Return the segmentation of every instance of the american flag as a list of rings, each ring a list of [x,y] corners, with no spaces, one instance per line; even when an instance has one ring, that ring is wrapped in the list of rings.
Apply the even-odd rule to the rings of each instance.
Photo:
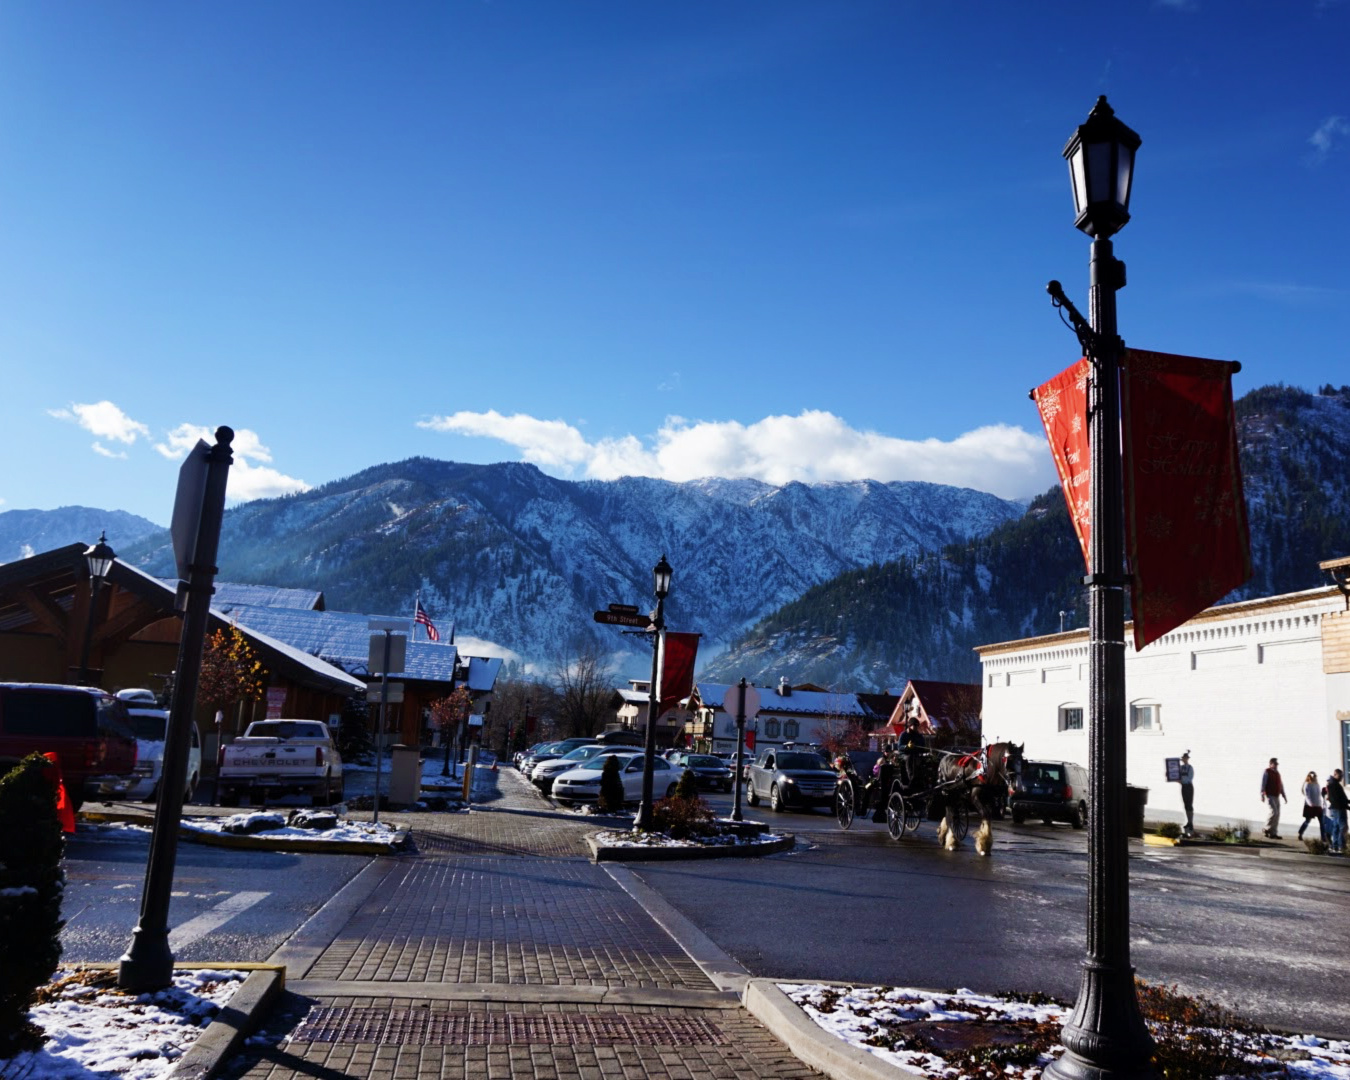
[[[428,640],[432,642],[438,642],[440,636],[438,631],[430,619],[428,614],[421,604],[419,598],[416,603],[414,623],[423,625],[426,629]]]

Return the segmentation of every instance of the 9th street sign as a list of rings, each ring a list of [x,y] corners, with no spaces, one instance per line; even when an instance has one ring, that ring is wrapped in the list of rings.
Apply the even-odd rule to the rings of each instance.
[[[608,610],[610,611],[595,611],[593,620],[599,623],[626,626],[650,631],[654,625],[650,615],[634,612]]]

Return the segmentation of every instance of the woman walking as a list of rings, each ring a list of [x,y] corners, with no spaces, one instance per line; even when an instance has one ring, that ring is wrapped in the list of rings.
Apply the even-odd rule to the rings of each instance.
[[[1302,839],[1310,821],[1315,819],[1318,823],[1319,829],[1319,838],[1326,841],[1328,831],[1325,820],[1323,800],[1320,787],[1318,783],[1316,773],[1310,771],[1307,775],[1303,788],[1305,803],[1303,810],[1303,821],[1298,831],[1298,838]]]

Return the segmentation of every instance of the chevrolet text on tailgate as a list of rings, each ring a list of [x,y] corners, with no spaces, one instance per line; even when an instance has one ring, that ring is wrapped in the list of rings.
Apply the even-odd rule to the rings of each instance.
[[[308,794],[316,805],[341,802],[343,793],[342,763],[327,725],[319,721],[291,719],[272,719],[251,723],[242,738],[220,748],[217,788],[221,805],[237,805],[241,793],[248,793],[251,805],[264,802],[269,795]]]

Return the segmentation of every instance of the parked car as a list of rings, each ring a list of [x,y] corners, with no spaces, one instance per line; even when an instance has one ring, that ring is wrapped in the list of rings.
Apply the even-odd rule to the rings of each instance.
[[[553,781],[553,799],[562,806],[598,801],[601,774],[605,763],[603,758],[593,760],[556,776]],[[626,803],[638,803],[642,795],[644,754],[630,752],[626,755],[615,755],[619,761]],[[684,770],[657,755],[653,760],[653,795],[657,799],[673,795]]]
[[[68,795],[76,809],[107,780],[129,777],[136,766],[137,742],[128,722],[126,704],[102,689],[55,684],[23,683],[0,683],[0,772],[8,769],[31,753],[56,752]]]
[[[516,752],[513,756],[513,763],[516,768],[520,769],[525,759],[536,751],[550,744],[546,741],[533,744],[522,750]]]
[[[532,775],[532,769],[541,761],[560,757],[580,746],[586,745],[592,741],[585,737],[572,737],[567,739],[550,743],[529,755],[522,763],[521,769],[523,774],[529,779]]]
[[[151,803],[158,799],[163,768],[169,712],[153,705],[153,695],[149,698],[150,704],[145,703],[145,698],[131,695],[148,694],[148,691],[119,691],[117,697],[128,705],[128,722],[136,737],[137,759],[134,771],[130,776],[105,779],[99,786],[99,795],[103,798],[142,799]],[[183,797],[184,803],[191,800],[200,781],[202,752],[198,730],[194,722],[190,728],[190,739],[187,774]]]
[[[751,806],[758,805],[761,799],[767,799],[772,810],[779,812],[790,809],[832,806],[836,780],[836,774],[820,755],[812,751],[769,748],[764,750],[748,769],[747,798]]]
[[[703,789],[730,792],[733,786],[732,771],[726,762],[713,755],[705,754],[684,753],[675,759],[675,763],[683,766],[693,773],[699,787]]]
[[[617,745],[608,746],[597,744],[590,744],[576,748],[557,758],[545,759],[536,764],[530,775],[531,780],[546,796],[550,792],[554,778],[558,775],[571,769],[578,768],[584,762],[618,754],[629,755],[633,753],[632,747]]]
[[[1064,821],[1081,830],[1086,824],[1088,812],[1088,771],[1076,763],[1057,761],[1023,761],[1019,779],[1010,794],[1012,821],[1019,824],[1030,818],[1039,818],[1046,824],[1056,821]]]

